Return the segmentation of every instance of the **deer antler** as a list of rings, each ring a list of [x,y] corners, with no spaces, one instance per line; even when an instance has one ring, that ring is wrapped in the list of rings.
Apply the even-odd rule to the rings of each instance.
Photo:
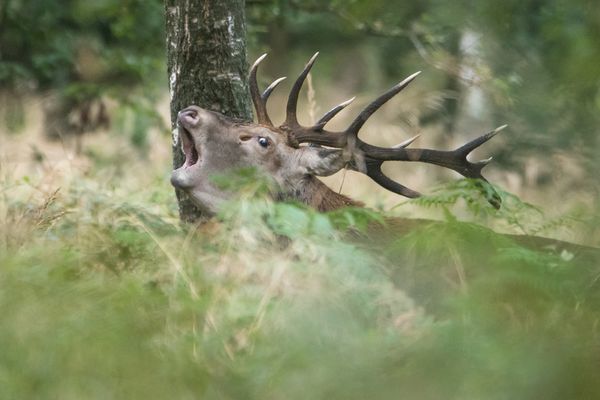
[[[274,127],[267,112],[266,104],[270,95],[279,83],[286,79],[286,77],[279,78],[269,85],[262,94],[260,94],[256,77],[258,66],[267,55],[266,53],[257,59],[250,69],[249,82],[251,96],[257,115],[257,119],[259,123],[267,126]]]
[[[381,186],[395,193],[411,198],[419,197],[420,193],[408,188],[386,176],[380,168],[385,161],[415,161],[433,164],[453,170],[468,178],[475,178],[487,181],[481,174],[482,169],[493,159],[491,158],[475,162],[468,161],[466,156],[500,132],[506,125],[497,128],[451,151],[414,148],[407,148],[418,136],[410,139],[391,148],[378,147],[362,141],[358,136],[359,131],[367,120],[384,104],[405,88],[419,75],[420,71],[411,75],[385,92],[364,108],[345,130],[338,132],[324,130],[327,123],[354,100],[353,98],[341,103],[330,110],[311,127],[301,126],[297,118],[297,106],[300,90],[319,53],[317,52],[311,58],[292,86],[287,101],[285,122],[277,129],[286,132],[290,146],[297,147],[303,143],[308,143],[343,149],[349,149],[354,157],[348,166],[353,169],[364,173]],[[260,96],[256,79],[257,65],[264,59],[266,53],[256,61],[250,72],[250,87],[259,123],[275,128],[267,114],[266,102],[272,91],[284,78],[280,78],[274,82]],[[500,198],[497,196],[489,202],[497,208],[500,206]]]

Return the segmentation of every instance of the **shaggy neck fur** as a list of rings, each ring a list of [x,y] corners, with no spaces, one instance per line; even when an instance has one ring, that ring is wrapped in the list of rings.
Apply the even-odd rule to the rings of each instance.
[[[335,192],[314,176],[306,176],[302,181],[301,185],[291,192],[285,193],[278,196],[283,200],[295,200],[308,205],[317,210],[323,212],[330,211],[350,206],[359,207],[364,207],[363,203],[355,201],[341,194]]]

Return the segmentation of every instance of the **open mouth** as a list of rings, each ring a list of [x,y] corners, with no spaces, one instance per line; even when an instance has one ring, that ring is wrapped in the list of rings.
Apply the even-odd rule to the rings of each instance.
[[[182,146],[182,150],[185,156],[185,161],[182,167],[187,168],[191,167],[197,164],[199,160],[199,153],[193,137],[189,131],[180,125],[179,127],[181,139]]]

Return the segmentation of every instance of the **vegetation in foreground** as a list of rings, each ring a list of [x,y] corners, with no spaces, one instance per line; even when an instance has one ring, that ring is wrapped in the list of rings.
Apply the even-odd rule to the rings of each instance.
[[[75,173],[69,180],[59,176],[55,189],[38,195],[48,177],[15,179],[3,164],[0,209],[0,315],[0,398],[141,398],[346,399],[383,398],[440,399],[599,398],[597,369],[600,358],[598,257],[552,250],[533,251],[475,224],[458,222],[448,211],[446,224],[424,225],[407,235],[376,245],[347,231],[385,230],[385,213],[351,209],[323,216],[296,204],[274,203],[266,199],[261,182],[243,178],[241,199],[227,207],[219,217],[199,227],[181,226],[177,220],[172,193],[161,174],[140,180],[135,168],[117,169],[114,162],[93,168],[94,173]],[[488,206],[466,180],[420,203],[446,209],[461,196],[476,211]]]

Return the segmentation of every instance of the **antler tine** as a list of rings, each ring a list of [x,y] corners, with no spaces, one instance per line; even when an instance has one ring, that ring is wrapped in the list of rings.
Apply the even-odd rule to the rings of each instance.
[[[461,153],[467,155],[475,149],[492,138],[509,125],[503,125],[465,144],[456,150],[456,151]]]
[[[353,97],[339,104],[330,110],[319,119],[317,123],[313,126],[312,130],[322,130],[327,123],[333,118],[341,111],[354,101],[356,97]]]
[[[366,159],[367,175],[384,187],[395,192],[406,196],[403,191],[402,186],[395,186],[389,178],[382,178],[383,174],[380,169],[381,165],[384,161],[414,161],[428,163],[451,169],[466,177],[487,181],[481,174],[482,170],[493,158],[472,162],[467,159],[469,153],[490,139],[507,126],[502,126],[479,137],[452,151],[446,151],[430,149],[404,148],[412,142],[412,138],[393,148],[383,148],[371,145],[358,140],[357,145],[361,155]],[[488,201],[496,208],[500,207],[501,197],[495,192]]]
[[[284,80],[287,78],[285,77],[280,77],[270,84],[265,90],[261,96],[261,98],[263,101],[266,108],[266,103],[273,90]]]
[[[252,101],[254,105],[258,122],[259,124],[263,124],[269,126],[273,126],[273,125],[267,113],[266,104],[266,99],[260,94],[257,81],[257,72],[259,64],[262,62],[267,55],[267,53],[265,53],[256,60],[252,66],[250,70],[249,77],[249,85]],[[272,87],[271,91],[274,89]]]
[[[485,134],[452,151],[446,151],[430,149],[410,148],[399,147],[393,148],[384,148],[371,145],[361,141],[358,142],[358,146],[363,153],[369,158],[383,161],[415,161],[433,164],[451,169],[466,177],[484,179],[480,172],[492,159],[483,160],[476,162],[471,162],[467,160],[468,154],[500,132],[506,126],[503,126]]]
[[[410,198],[416,198],[421,196],[421,193],[413,190],[393,180],[387,176],[381,171],[382,161],[378,160],[367,160],[367,170],[366,174],[374,181],[381,186],[386,189],[397,194]],[[492,188],[492,192],[487,199],[490,204],[496,209],[500,209],[502,203],[502,199],[498,193]],[[487,182],[486,178],[480,177],[480,179]],[[482,160],[486,162],[490,160]]]
[[[369,160],[367,163],[367,170],[366,174],[374,181],[381,186],[388,190],[401,195],[410,198],[414,198],[422,196],[420,193],[409,188],[393,180],[387,176],[382,172],[381,167],[383,162],[378,160]]]
[[[288,118],[282,127],[290,131],[290,143],[295,146],[301,143],[311,143],[340,148],[345,146],[349,143],[351,136],[357,139],[352,141],[360,148],[364,145],[369,146],[364,143],[357,138],[360,129],[371,115],[375,112],[384,104],[402,90],[419,75],[421,71],[416,72],[391,88],[372,102],[359,114],[345,131],[339,132],[331,132],[323,130],[325,124],[350,103],[350,100],[340,104],[328,112],[311,128],[304,128],[299,125],[296,118],[295,112],[298,94],[304,80],[313,63],[315,58],[318,53],[316,53],[307,65],[292,89],[288,103]]]
[[[370,116],[374,113],[384,104],[392,98],[402,90],[422,72],[418,71],[405,79],[391,88],[372,102],[360,113],[346,130],[349,134],[356,135],[361,128]]]
[[[284,123],[284,126],[292,128],[299,127],[299,124],[297,118],[297,105],[299,94],[303,84],[319,53],[320,52],[316,52],[311,58],[306,65],[304,69],[298,77],[291,89],[288,99],[286,110],[286,119]]]
[[[405,148],[409,146],[411,144],[421,136],[422,135],[418,134],[413,137],[406,140],[394,146],[392,146],[392,149]]]

